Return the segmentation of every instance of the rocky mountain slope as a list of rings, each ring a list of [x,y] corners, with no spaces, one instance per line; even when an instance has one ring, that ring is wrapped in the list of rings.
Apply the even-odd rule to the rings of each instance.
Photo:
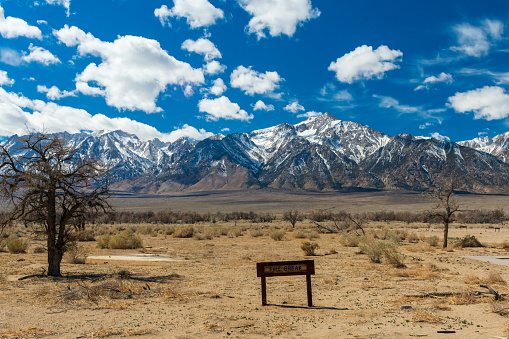
[[[220,135],[197,142],[180,139],[172,143],[164,143],[158,140],[142,141],[135,136],[121,131],[91,133],[65,134],[71,145],[78,147],[82,156],[95,156],[109,166],[114,184],[113,188],[118,190],[156,193],[186,190],[233,190],[270,187],[276,189],[326,191],[355,188],[423,190],[431,184],[431,180],[457,178],[458,189],[473,192],[505,192],[509,186],[509,164],[504,162],[509,156],[508,134],[492,138],[475,139],[467,142],[457,143],[429,138],[418,138],[404,134],[392,137],[363,125],[353,122],[339,120],[327,114],[294,125],[284,124],[248,133],[236,133],[225,136]],[[17,135],[4,142],[9,148],[16,143]]]

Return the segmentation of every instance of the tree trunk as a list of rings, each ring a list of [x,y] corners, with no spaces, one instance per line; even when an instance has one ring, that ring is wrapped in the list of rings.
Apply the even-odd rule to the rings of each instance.
[[[62,276],[61,275],[60,267],[63,255],[63,251],[59,250],[53,246],[49,247],[48,248],[48,276],[58,277]]]
[[[448,242],[448,228],[449,224],[450,223],[446,222],[444,224],[444,234],[443,247],[444,249],[447,248]]]

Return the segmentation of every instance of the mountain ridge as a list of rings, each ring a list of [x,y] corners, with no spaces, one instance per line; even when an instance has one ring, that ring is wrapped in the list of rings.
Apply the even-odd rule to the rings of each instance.
[[[327,113],[292,125],[286,123],[250,132],[216,136],[199,141],[192,141],[182,138],[172,142],[163,142],[159,140],[142,141],[135,135],[120,131],[83,132],[74,134],[62,133],[71,146],[78,148],[80,156],[97,158],[110,168],[113,189],[144,193],[163,193],[179,191],[236,190],[265,188],[310,191],[331,191],[347,189],[390,189],[423,190],[432,185],[432,181],[454,177],[460,190],[479,193],[507,192],[509,185],[509,165],[505,161],[509,159],[509,132],[492,138],[484,137],[458,143],[431,138],[417,137],[407,134],[391,136],[356,122],[339,120]],[[5,147],[12,149],[20,139],[17,135],[2,142]]]

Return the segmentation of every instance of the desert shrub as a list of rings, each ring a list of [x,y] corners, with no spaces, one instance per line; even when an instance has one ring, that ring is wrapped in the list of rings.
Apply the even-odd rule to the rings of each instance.
[[[269,232],[269,234],[270,238],[276,241],[280,241],[283,240],[286,234],[286,231],[284,230],[280,230],[274,229]]]
[[[372,236],[370,235],[365,238],[362,244],[359,245],[360,251],[368,256],[369,260],[373,263],[381,263],[383,255],[382,248],[385,244],[381,241],[377,240]]]
[[[407,241],[410,243],[416,243],[420,240],[419,239],[418,235],[414,232],[415,233],[410,233],[407,237]]]
[[[75,240],[81,242],[94,241],[96,240],[91,230],[79,230],[75,235]]]
[[[203,230],[200,232],[194,232],[193,237],[193,239],[198,240],[212,240],[214,237],[214,231],[211,229],[205,229],[207,230]]]
[[[501,248],[505,250],[509,250],[509,241],[504,241],[498,246]],[[1,244],[0,246],[0,252],[1,250]]]
[[[361,237],[351,234],[345,234],[339,240],[342,245],[346,247],[355,247],[359,246],[360,238]]]
[[[319,233],[316,231],[311,231],[307,232],[307,238],[310,240],[316,239],[320,237]]]
[[[15,234],[11,234],[8,238],[6,242],[6,245],[9,252],[15,254],[21,253],[25,253],[29,246],[28,241],[19,237]]]
[[[409,231],[403,230],[398,230],[395,232],[397,236],[398,236],[401,241],[402,241],[408,238],[409,233],[407,232]]]
[[[260,228],[259,227],[249,228],[249,232],[252,237],[258,237],[263,236],[265,232]]]
[[[293,232],[293,237],[297,239],[303,239],[307,238],[308,234],[305,230],[302,229],[298,229]]]
[[[319,248],[319,246],[318,244],[314,242],[313,242],[306,241],[302,242],[300,247],[304,252],[306,256],[310,256],[315,255],[315,250]]]
[[[167,225],[162,228],[164,234],[168,235],[172,235],[175,231],[175,227],[173,226]]]
[[[397,248],[394,244],[390,243],[384,243],[380,248],[384,258],[387,264],[389,264],[397,268],[405,268],[406,266],[404,263],[404,255],[400,252],[399,252]]]
[[[4,252],[6,248],[6,241],[4,239],[0,239],[0,252]]]
[[[142,242],[141,238],[131,231],[129,230],[125,230],[116,235],[105,234],[100,237],[97,242],[97,247],[104,249],[108,248],[111,249],[133,249],[142,247]]]
[[[439,242],[439,238],[436,236],[431,236],[427,238],[426,241],[430,246],[437,246]]]
[[[175,238],[189,238],[193,237],[195,230],[193,226],[179,226],[181,227],[176,227],[172,235]]]
[[[110,234],[106,234],[108,233],[101,235],[97,241],[97,247],[103,249],[107,249],[109,245],[110,238]]]
[[[231,228],[228,233],[228,236],[231,237],[238,237],[243,235],[244,229],[244,228],[240,226],[236,226],[236,227]]]
[[[33,249],[33,253],[40,254],[40,253],[44,253],[46,252],[46,248],[42,246],[37,246]]]
[[[459,246],[463,248],[470,247],[484,247],[475,236],[467,236],[460,240]]]
[[[72,242],[72,243],[68,245],[65,255],[67,261],[72,264],[85,264],[86,258],[87,258],[89,253],[88,250],[77,242]]]

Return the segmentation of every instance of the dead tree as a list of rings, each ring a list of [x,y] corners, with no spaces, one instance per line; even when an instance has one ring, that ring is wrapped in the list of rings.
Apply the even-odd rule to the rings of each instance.
[[[365,236],[365,232],[363,228],[365,223],[366,223],[367,219],[364,215],[353,215],[349,213],[345,212],[341,212],[336,214],[331,214],[329,221],[325,221],[319,222],[315,220],[312,220],[318,230],[323,233],[340,233],[344,232],[348,233],[353,232],[360,236],[359,231]]]
[[[286,221],[290,222],[290,223],[292,226],[292,228],[296,228],[295,227],[296,222],[300,220],[300,215],[298,211],[296,210],[294,211],[287,211],[283,213],[283,219]]]
[[[455,219],[455,213],[460,211],[458,202],[454,194],[455,179],[452,179],[447,182],[437,183],[427,191],[428,195],[436,201],[436,206],[431,210],[427,212],[430,217],[435,217],[439,219],[443,225],[444,233],[443,248],[446,248],[448,244],[448,236],[449,226]]]
[[[111,209],[106,199],[109,195],[107,172],[97,160],[79,157],[77,148],[67,146],[65,141],[59,134],[51,135],[41,132],[35,132],[20,138],[18,146],[9,149],[4,145],[0,147],[0,195],[8,203],[10,210],[7,217],[2,220],[5,225],[10,222],[17,221],[33,227],[35,232],[42,232],[46,237],[48,256],[48,276],[61,276],[60,267],[62,258],[68,244],[74,240],[75,226],[94,213]]]

